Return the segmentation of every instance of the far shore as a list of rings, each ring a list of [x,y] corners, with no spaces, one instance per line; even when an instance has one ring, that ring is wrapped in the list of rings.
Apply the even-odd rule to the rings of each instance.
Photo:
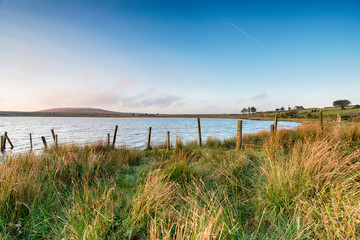
[[[140,114],[136,113],[132,114],[103,114],[81,113],[58,113],[36,112],[30,112],[8,111],[0,111],[0,117],[86,117],[109,118],[213,118],[236,119],[261,120],[272,120],[275,118],[272,116],[267,116],[256,114]],[[281,121],[287,121],[298,122],[302,123],[309,120],[308,119],[292,118],[281,119]]]
[[[324,120],[330,120],[332,121],[338,119],[339,114],[343,120],[360,121],[360,109],[357,104],[354,106],[349,106],[344,108],[336,107],[314,108],[298,110],[277,111],[259,112],[247,114],[164,114],[142,113],[130,113],[114,112],[95,109],[97,111],[85,111],[59,112],[45,111],[32,112],[10,111],[0,111],[0,117],[75,117],[120,118],[198,118],[213,118],[236,119],[261,120],[274,120],[275,116],[280,121],[289,121],[303,123],[301,124],[317,121],[319,118],[321,113]]]

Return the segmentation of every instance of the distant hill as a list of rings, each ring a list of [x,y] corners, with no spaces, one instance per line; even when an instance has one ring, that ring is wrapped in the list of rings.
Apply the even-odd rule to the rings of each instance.
[[[25,116],[48,117],[137,117],[154,116],[154,114],[140,113],[130,113],[110,111],[101,109],[91,108],[51,108],[53,109],[48,109],[30,112],[10,111],[0,111],[0,116],[3,117],[10,116],[8,117],[15,116]]]
[[[55,113],[74,114],[107,114],[105,115],[112,114],[110,115],[115,114],[113,115],[125,114],[123,113],[117,112],[100,109],[92,108],[51,108],[53,109],[49,109],[37,111],[35,112],[44,113]]]

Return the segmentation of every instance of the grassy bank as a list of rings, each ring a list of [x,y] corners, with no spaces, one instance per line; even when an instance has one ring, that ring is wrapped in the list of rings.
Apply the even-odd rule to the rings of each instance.
[[[360,107],[356,106],[348,106],[343,109],[339,107],[312,108],[300,110],[294,110],[262,112],[247,114],[227,115],[236,118],[241,118],[259,120],[272,120],[276,116],[281,120],[290,121],[307,122],[315,120],[319,118],[319,112],[321,111],[324,119],[327,120],[332,121],[337,119],[337,115],[341,115],[342,119],[350,121],[360,122]],[[226,117],[226,115],[223,116]]]
[[[321,133],[316,125],[305,125],[293,130],[282,130],[273,138],[266,132],[244,136],[244,141],[263,145],[263,149],[251,148],[235,150],[235,139],[229,139],[222,142],[216,139],[208,139],[204,147],[200,149],[195,142],[184,145],[178,142],[177,148],[169,151],[159,147],[144,151],[124,149],[111,149],[99,143],[93,146],[62,146],[39,155],[31,153],[10,156],[7,161],[0,163],[0,239],[7,239],[354,239],[360,237],[360,168],[359,163],[360,123],[345,123],[340,131],[329,123]]]
[[[357,105],[353,106],[348,106],[343,109],[339,107],[335,107],[313,108],[298,110],[271,111],[263,112],[259,112],[247,114],[163,114],[144,116],[138,116],[141,117],[158,117],[165,118],[163,117],[172,118],[222,118],[239,119],[262,120],[273,120],[276,115],[280,121],[292,121],[304,123],[307,123],[315,121],[319,118],[319,113],[321,110],[324,120],[332,121],[337,119],[337,115],[341,115],[342,120],[356,122],[360,122],[360,107]]]

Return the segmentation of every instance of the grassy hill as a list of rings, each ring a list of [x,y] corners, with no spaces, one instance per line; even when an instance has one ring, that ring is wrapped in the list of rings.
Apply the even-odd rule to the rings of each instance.
[[[82,114],[122,114],[119,112],[117,112],[100,109],[90,108],[51,108],[53,109],[49,109],[37,111],[35,112],[46,113],[65,113]]]
[[[49,117],[120,117],[139,116],[146,115],[141,113],[133,113],[115,112],[101,109],[89,108],[52,108],[54,109],[49,109],[31,112],[9,111],[0,111],[0,116],[9,116],[14,117],[19,116]]]

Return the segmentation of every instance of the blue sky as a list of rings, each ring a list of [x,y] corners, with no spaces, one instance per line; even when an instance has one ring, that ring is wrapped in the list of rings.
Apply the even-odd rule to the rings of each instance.
[[[0,110],[11,110],[30,111],[58,107],[92,107],[127,112],[172,113],[239,113],[243,107],[254,106],[259,110],[272,110],[278,107],[300,105],[307,107],[319,107],[330,106],[334,100],[346,98],[356,105],[360,103],[360,0],[311,0],[262,1],[258,0],[230,1],[201,0],[197,1],[103,0],[0,0],[0,81],[1,85]]]

